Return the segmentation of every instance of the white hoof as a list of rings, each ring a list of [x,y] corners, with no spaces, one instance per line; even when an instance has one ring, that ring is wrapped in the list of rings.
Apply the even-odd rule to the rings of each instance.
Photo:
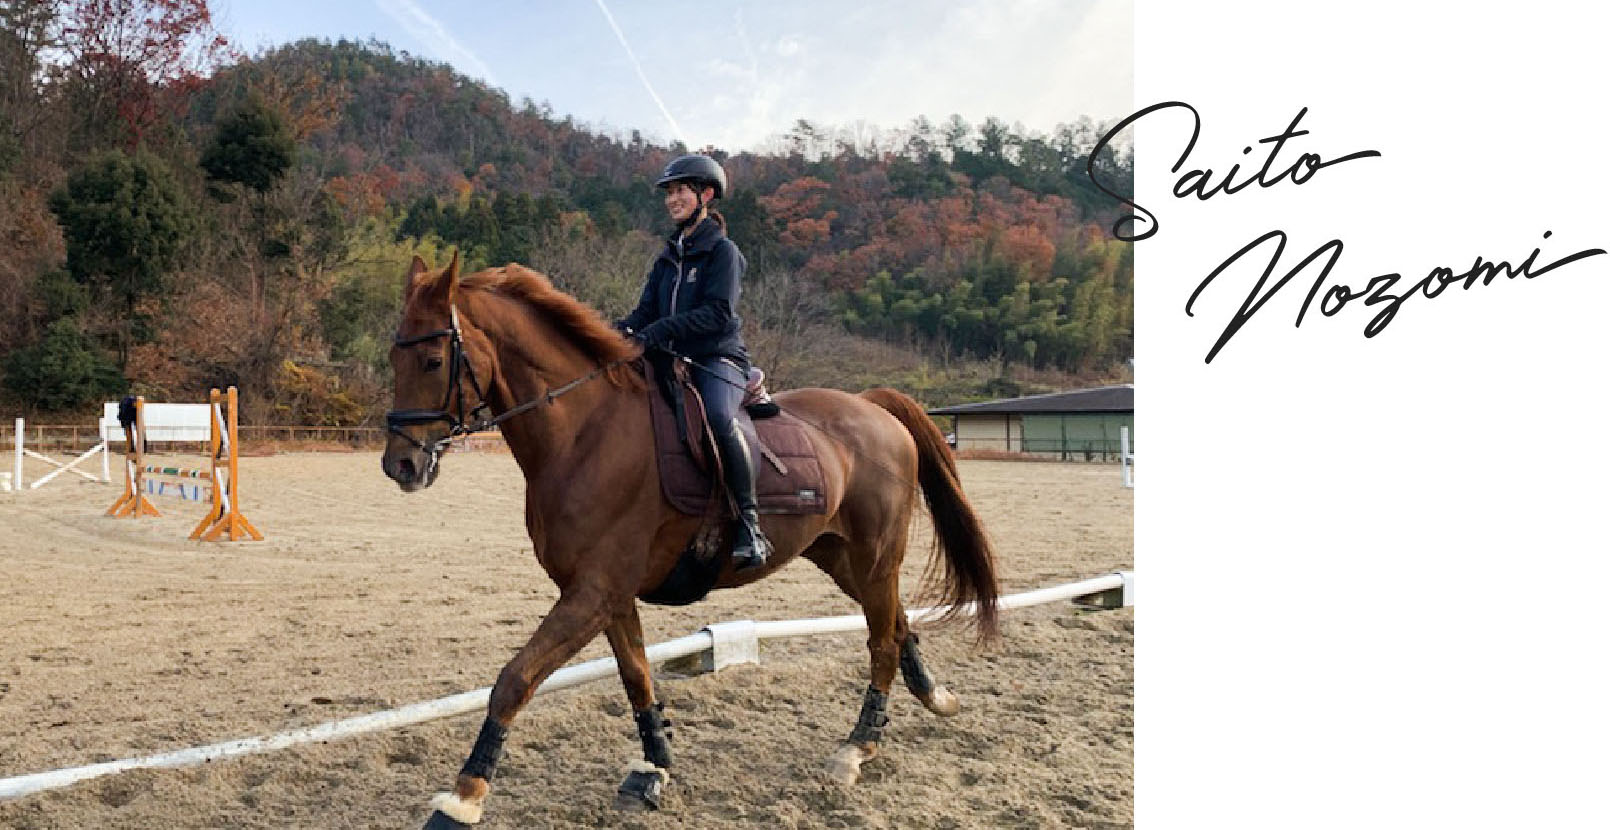
[[[925,707],[934,714],[946,717],[952,717],[960,712],[960,700],[944,686],[936,686],[928,698],[922,701]]]
[[[628,775],[634,772],[659,775],[663,784],[668,784],[670,780],[669,770],[657,766],[651,762],[644,760],[633,760],[623,769],[622,774]]]
[[[464,799],[453,793],[439,793],[431,799],[430,806],[434,809],[462,824],[475,824],[481,821],[483,814],[483,806],[479,803]]]
[[[858,781],[861,764],[875,755],[875,750],[861,745],[846,743],[839,748],[829,760],[827,767],[828,775],[834,780],[846,786],[854,785]]]

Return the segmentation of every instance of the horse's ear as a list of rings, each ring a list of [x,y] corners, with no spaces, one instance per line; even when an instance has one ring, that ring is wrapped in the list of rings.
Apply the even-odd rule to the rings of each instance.
[[[440,283],[444,292],[446,302],[450,304],[454,301],[459,281],[460,271],[460,262],[459,251],[455,247],[451,261]]]
[[[429,270],[429,266],[417,253],[413,258],[405,280],[405,296],[411,292],[418,278]]]

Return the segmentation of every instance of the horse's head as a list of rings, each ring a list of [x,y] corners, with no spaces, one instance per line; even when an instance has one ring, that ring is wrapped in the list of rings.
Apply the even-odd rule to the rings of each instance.
[[[448,267],[434,272],[416,255],[408,272],[403,311],[390,355],[394,381],[394,407],[387,415],[388,439],[382,459],[383,471],[409,493],[430,485],[436,477],[440,455],[452,438],[484,415],[485,395],[493,378],[495,364],[488,340],[464,318],[455,301],[459,282],[459,259],[456,251]]]

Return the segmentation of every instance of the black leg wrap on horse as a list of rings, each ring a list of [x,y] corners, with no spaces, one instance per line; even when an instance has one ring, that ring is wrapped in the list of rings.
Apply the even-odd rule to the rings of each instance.
[[[465,830],[473,826],[458,821],[437,810],[432,813],[424,826],[423,830]]]
[[[865,694],[863,706],[856,725],[850,734],[849,741],[853,743],[876,743],[881,741],[883,728],[890,722],[886,714],[888,694],[878,691],[874,686],[869,686]]]
[[[900,648],[899,666],[905,685],[915,696],[925,700],[933,692],[937,685],[924,666],[918,648],[918,635],[910,632]]]
[[[663,715],[664,703],[660,702],[644,709],[634,710],[633,715],[643,747],[645,760],[661,768],[669,768],[672,762],[670,748],[672,722]]]
[[[491,780],[502,751],[503,744],[508,730],[490,717],[485,720],[469,757],[462,768],[460,774]]]

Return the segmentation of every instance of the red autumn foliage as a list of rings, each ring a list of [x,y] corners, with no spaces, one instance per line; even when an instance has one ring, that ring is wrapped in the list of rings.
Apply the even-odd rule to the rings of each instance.
[[[72,0],[66,11],[62,45],[72,59],[71,66],[126,128],[129,146],[138,147],[150,130],[181,115],[195,91],[201,86],[208,71],[230,55],[228,40],[214,29],[207,0]]]
[[[1032,225],[1017,225],[1006,229],[1002,235],[997,249],[1001,256],[1009,262],[1023,266],[1030,277],[1042,281],[1049,277],[1055,253],[1055,246],[1040,229]]]

